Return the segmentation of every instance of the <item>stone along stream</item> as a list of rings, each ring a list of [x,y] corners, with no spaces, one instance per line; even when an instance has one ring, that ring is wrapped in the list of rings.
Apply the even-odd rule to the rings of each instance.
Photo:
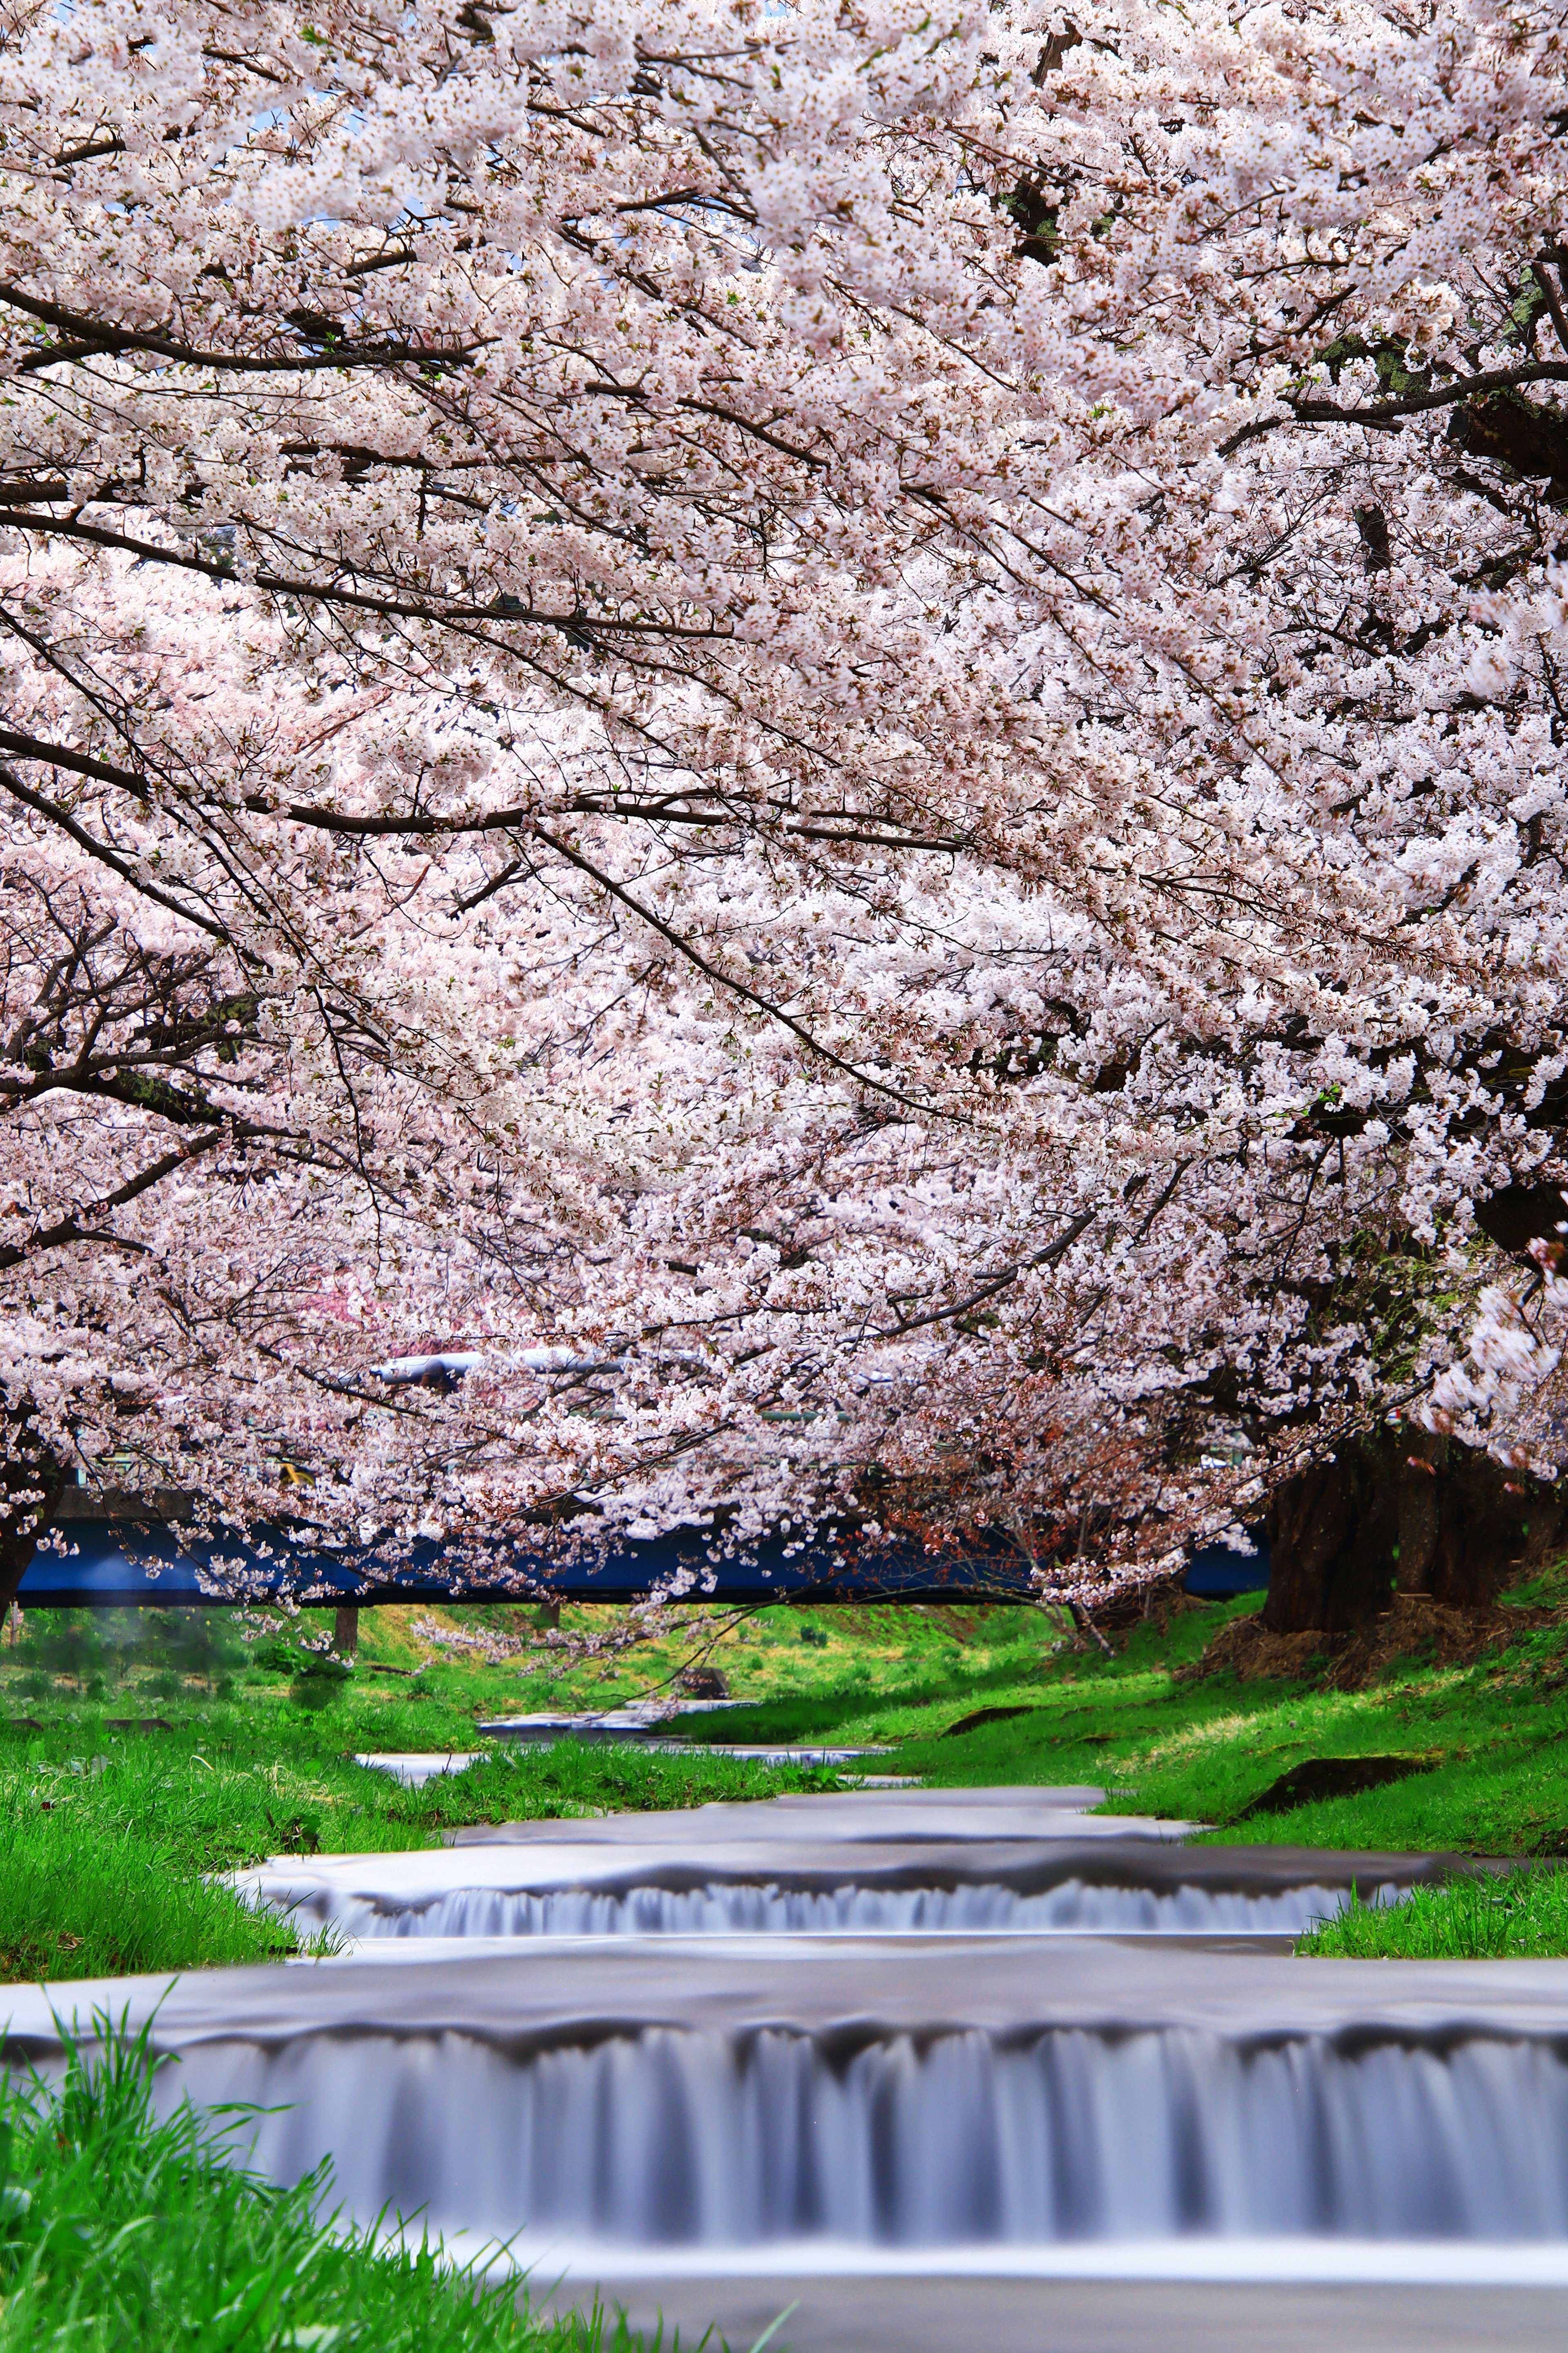
[[[334,1961],[56,1989],[60,2012],[153,2015],[154,2044],[179,2055],[164,2096],[257,2106],[256,2161],[283,2179],[331,2155],[341,2193],[359,2216],[420,2213],[465,2250],[498,2240],[565,2295],[600,2281],[723,2325],[732,2339],[784,2280],[811,2284],[801,2345],[846,2345],[879,2323],[874,2303],[848,2315],[845,2282],[880,2279],[900,2310],[900,2344],[973,2334],[977,2283],[1103,2283],[1206,2278],[1199,2342],[1228,2343],[1212,2299],[1242,2280],[1361,2279],[1363,2318],[1378,2281],[1510,2282],[1515,2299],[1568,2284],[1568,1969],[1555,1964],[1415,1965],[1296,1961],[1289,1940],[1357,1887],[1395,1896],[1442,1859],[1184,1847],[1179,1826],[1087,1815],[1098,1791],[928,1792],[906,1789],[466,1833],[440,1852],[281,1862],[246,1878],[250,1894],[352,1940]],[[8,1994],[10,2056],[58,2066],[60,2028],[42,1990]],[[911,2294],[913,2277],[971,2283],[966,2319]],[[992,2306],[984,2328],[1000,2344],[1013,2323]],[[1418,2309],[1400,2289],[1390,2328]]]

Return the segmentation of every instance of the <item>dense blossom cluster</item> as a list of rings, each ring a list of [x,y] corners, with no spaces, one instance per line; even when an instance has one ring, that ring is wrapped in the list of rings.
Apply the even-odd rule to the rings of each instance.
[[[1407,1413],[1536,1459],[1552,1453],[1563,1124],[1568,540],[1568,68],[1551,5],[542,5],[6,0],[0,11],[0,795],[4,799],[0,1342],[11,1419],[95,1478],[195,1489],[238,1518],[293,1508],[367,1541],[709,1524],[726,1544],[838,1522],[1016,1546],[1059,1592],[1102,1590],[1244,1511],[1270,1476],[1366,1416]],[[468,1364],[390,1382],[374,1367],[436,1352]]]

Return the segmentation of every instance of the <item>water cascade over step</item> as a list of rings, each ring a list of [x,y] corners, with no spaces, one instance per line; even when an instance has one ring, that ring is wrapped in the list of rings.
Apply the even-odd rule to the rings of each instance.
[[[1568,2266],[1568,1962],[1374,1963],[1305,1959],[1289,1950],[1300,1928],[1355,1891],[1391,1898],[1469,1865],[1462,1859],[1186,1843],[1190,1825],[1089,1814],[1099,1790],[898,1790],[709,1806],[684,1813],[477,1824],[434,1851],[282,1859],[236,1878],[249,1897],[349,1936],[333,1959],[0,1991],[0,2066],[58,2078],[68,2054],[113,2028],[147,2035],[155,2098],[246,2117],[235,2153],[285,2183],[331,2159],[342,2213],[445,2239],[453,2258],[521,2264],[542,2309],[625,2306],[636,2328],[753,2345],[784,2316],[796,2353],[1101,2352],[1143,2345],[1218,2353],[1342,2346],[1347,2353],[1535,2353],[1560,2341]]]
[[[847,1883],[827,1890],[716,1881],[690,1890],[647,1884],[619,1892],[586,1887],[510,1892],[484,1886],[458,1888],[418,1903],[348,1894],[331,1905],[318,1897],[283,1907],[348,1937],[531,1937],[763,1934],[1051,1933],[1300,1936],[1341,1908],[1345,1890],[1310,1883],[1274,1893],[1247,1893],[1181,1885],[1172,1889],[1095,1884],[1072,1878],[1035,1894],[984,1882],[947,1887],[882,1887]],[[1363,1894],[1392,1901],[1402,1890],[1381,1886]]]
[[[879,1812],[858,1838],[819,1835],[808,1818],[762,1805],[742,1826],[736,1808],[711,1809],[718,1820],[644,1817],[634,1840],[616,1822],[521,1825],[513,1840],[494,1836],[430,1852],[278,1860],[236,1877],[245,1897],[349,1940],[772,1934],[1047,1934],[1299,1936],[1357,1892],[1364,1901],[1391,1901],[1443,1869],[1443,1858],[1327,1854],[1303,1849],[1188,1847],[1139,1825],[1058,1814],[1047,1831],[1038,1817],[1004,1836],[982,1818],[962,1837],[951,1814],[943,1836],[920,1838]]]
[[[474,2252],[498,2241],[546,2281],[658,2278],[936,2268],[1116,2273],[1256,2264],[1263,2249],[1303,2266],[1420,2263],[1568,2265],[1568,1964],[1331,1963],[1290,1957],[1288,1942],[1355,1891],[1390,1900],[1458,1866],[1458,1859],[1184,1844],[1168,1824],[1083,1816],[1092,1790],[814,1797],[659,1816],[489,1826],[432,1851],[283,1859],[237,1878],[247,1896],[352,1940],[337,1959],[96,1985],[0,1989],[0,2063],[60,2073],[68,2034],[91,2038],[109,2016],[180,2063],[155,2077],[156,2098],[247,2115],[253,2163],[285,2182],[331,2158],[335,2195],[362,2221],[404,2215]]]
[[[1065,1937],[754,1938],[519,1945],[511,1954],[196,1973],[179,1981],[5,1990],[9,2062],[58,2072],[64,2031],[122,2010],[182,2063],[158,2077],[160,2097],[255,2111],[256,2159],[271,2177],[289,2180],[331,2154],[340,2192],[360,2217],[422,2211],[438,2229],[520,2241],[542,2261],[561,2246],[742,2251],[826,2238],[868,2250],[1104,2243],[1264,2238],[1560,2242],[1568,2235],[1568,1970],[1555,1964],[1418,1965],[1264,1959]]]
[[[219,2043],[188,2052],[168,2095],[257,2106],[256,2161],[274,2179],[293,2179],[330,2151],[339,2189],[360,2217],[422,2211],[438,2227],[510,2239],[519,2231],[623,2244],[733,2248],[823,2234],[875,2247],[1162,2238],[1190,2234],[1542,2240],[1568,2233],[1568,2065],[1552,2047],[1476,2038],[1442,2052],[1386,2041],[1349,2051],[1313,2037],[1249,2050],[1205,2032],[1052,2031],[1019,2042],[980,2031],[890,2036],[852,2047],[778,2028],[743,2038],[658,2028],[518,2056],[462,2033],[298,2041],[273,2051]]]

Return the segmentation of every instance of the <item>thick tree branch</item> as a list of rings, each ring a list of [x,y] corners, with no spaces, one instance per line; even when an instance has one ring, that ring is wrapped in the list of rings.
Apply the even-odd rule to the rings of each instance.
[[[266,354],[205,349],[157,332],[108,326],[58,303],[27,294],[14,284],[0,283],[0,301],[73,338],[72,342],[44,347],[19,363],[16,373],[23,376],[58,364],[125,353],[142,353],[173,364],[239,375],[301,373],[405,365],[447,367],[470,361],[494,340],[489,337],[447,346],[382,340],[333,342],[326,351]]]
[[[1289,402],[1280,413],[1252,421],[1219,445],[1219,455],[1227,457],[1250,441],[1292,424],[1348,424],[1389,430],[1410,417],[1500,392],[1516,391],[1531,383],[1568,383],[1568,361],[1534,362],[1461,378],[1383,401],[1347,406],[1335,402],[1304,396]]]

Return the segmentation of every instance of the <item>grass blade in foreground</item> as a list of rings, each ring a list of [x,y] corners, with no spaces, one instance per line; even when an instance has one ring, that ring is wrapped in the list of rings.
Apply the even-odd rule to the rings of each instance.
[[[1312,1957],[1428,1958],[1549,1957],[1568,1955],[1568,1872],[1524,1867],[1499,1877],[1484,1873],[1457,1877],[1440,1886],[1417,1888],[1407,1900],[1393,1905],[1354,1904],[1303,1939],[1297,1951]]]
[[[184,2106],[163,2123],[152,2111],[147,2037],[115,2036],[101,2019],[102,2046],[89,2056],[73,2049],[62,2084],[14,2083],[0,2094],[0,2353],[164,2353],[174,2345],[200,2346],[203,2353],[638,2353],[645,2341],[600,2313],[542,2321],[519,2304],[514,2279],[493,2284],[438,2263],[432,2250],[382,2249],[329,2211],[330,2178],[324,2168],[292,2189],[279,2189],[244,2169],[244,2116],[216,2126]]]

